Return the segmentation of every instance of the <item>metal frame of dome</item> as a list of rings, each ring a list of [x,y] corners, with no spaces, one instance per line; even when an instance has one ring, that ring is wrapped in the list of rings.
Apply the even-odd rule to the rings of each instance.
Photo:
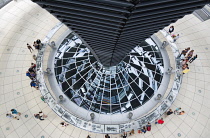
[[[54,88],[56,81],[51,85],[50,82],[54,78],[53,71],[49,74],[44,75],[45,73],[45,69],[49,68],[53,68],[52,59],[54,59],[52,55],[55,55],[57,50],[49,42],[50,47],[48,47],[46,43],[39,52],[37,56],[37,79],[39,82],[39,87],[40,91],[43,96],[45,101],[54,112],[63,119],[69,123],[75,126],[85,130],[90,131],[97,133],[121,133],[126,131],[130,131],[132,129],[137,129],[147,124],[147,122],[153,122],[162,115],[168,110],[174,101],[179,91],[181,85],[182,77],[179,72],[176,71],[174,75],[174,81],[171,89],[166,98],[161,100],[159,105],[154,109],[151,112],[147,105],[143,110],[148,109],[145,114],[141,117],[137,115],[138,118],[135,117],[138,112],[132,111],[132,113],[129,112],[124,114],[126,118],[122,116],[117,115],[117,120],[120,116],[124,121],[127,117],[127,121],[123,123],[119,123],[113,122],[114,120],[109,121],[109,117],[107,116],[103,119],[103,115],[99,117],[104,121],[101,123],[96,121],[98,115],[96,114],[93,115],[92,113],[88,114],[87,118],[80,117],[75,115],[75,112],[84,114],[84,112],[81,112],[82,107],[78,110],[70,111],[65,107],[65,103],[69,104],[65,99],[65,94],[62,98],[62,103],[59,99],[60,95],[56,95]],[[48,41],[60,26],[60,24],[57,24],[46,38],[44,41]],[[179,54],[179,52],[176,48],[173,54],[176,58]],[[175,61],[175,69],[179,70],[180,66]],[[62,42],[56,42],[56,46],[61,43]],[[62,39],[63,38],[68,35],[62,35]],[[159,42],[158,46],[161,47],[161,43]],[[69,33],[69,31],[66,32]],[[163,65],[166,66],[166,64]],[[156,100],[156,98],[153,99]]]
[[[146,103],[157,91],[161,83],[164,71],[163,62],[162,56],[160,51],[156,44],[149,38],[143,43],[137,46],[125,57],[123,61],[116,66],[110,67],[105,67],[98,62],[91,53],[89,49],[85,45],[76,35],[71,34],[66,37],[57,50],[57,53],[55,57],[55,75],[58,83],[64,94],[73,102],[84,109],[98,113],[105,114],[125,113],[134,110],[139,107]]]

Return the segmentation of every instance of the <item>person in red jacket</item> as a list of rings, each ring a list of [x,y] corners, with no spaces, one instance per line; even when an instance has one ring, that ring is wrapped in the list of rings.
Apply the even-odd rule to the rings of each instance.
[[[154,123],[157,124],[163,124],[164,123],[163,118],[162,118],[158,120]]]
[[[151,124],[148,122],[147,126],[146,124],[147,131],[151,131]]]

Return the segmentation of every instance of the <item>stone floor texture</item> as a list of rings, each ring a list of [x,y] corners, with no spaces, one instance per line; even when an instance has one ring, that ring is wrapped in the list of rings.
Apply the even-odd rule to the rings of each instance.
[[[40,7],[29,0],[17,0],[17,2],[13,1],[8,4],[0,10],[0,138],[81,138],[85,138],[89,133],[92,138],[104,138],[104,134],[97,134],[85,131],[71,125],[65,128],[62,127],[58,124],[63,120],[55,114],[40,98],[40,91],[30,87],[30,80],[25,75],[25,73],[30,66],[30,62],[34,62],[32,55],[36,53],[35,49],[32,54],[27,48],[26,45],[28,43],[32,45],[34,40],[38,39],[44,39],[50,30],[59,22],[56,18]],[[129,138],[184,138],[206,138],[210,137],[210,55],[210,20],[202,22],[193,15],[187,15],[173,24],[175,27],[175,34],[180,34],[180,38],[176,42],[180,50],[190,46],[199,57],[191,64],[189,64],[190,72],[184,76],[180,92],[176,100],[171,108],[174,109],[178,107],[182,107],[186,114],[178,116],[179,115],[172,115],[164,118],[165,122],[163,125],[158,125],[152,124],[152,130],[144,134],[138,134],[137,132]],[[20,120],[17,120],[6,118],[6,115],[13,107],[22,113]],[[49,116],[43,121],[38,120],[33,117],[34,114],[39,112],[41,110]],[[63,26],[52,39],[56,41],[68,27]],[[166,39],[164,37],[160,32],[156,33],[156,34],[162,42]],[[111,138],[120,138],[119,134],[115,135],[111,135]],[[167,47],[168,53],[171,53],[171,48]],[[172,53],[168,56],[173,56]]]

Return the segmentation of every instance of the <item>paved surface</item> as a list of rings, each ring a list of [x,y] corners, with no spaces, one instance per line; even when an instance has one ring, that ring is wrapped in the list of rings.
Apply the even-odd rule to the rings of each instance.
[[[18,0],[18,2],[11,2],[0,10],[0,110],[0,138],[41,138],[43,136],[53,138],[84,138],[89,134],[95,138],[102,138],[105,136],[101,134],[94,134],[77,128],[71,125],[63,129],[59,124],[62,120],[49,108],[47,104],[43,103],[40,98],[40,92],[30,87],[30,80],[25,76],[25,72],[29,67],[31,62],[33,62],[32,55],[26,47],[26,42],[31,44],[38,38],[43,39],[47,34],[59,21],[35,4],[34,4],[29,0]],[[207,138],[210,134],[210,83],[210,32],[210,20],[202,22],[192,15],[188,15],[174,24],[175,28],[175,34],[179,33],[181,36],[177,43],[181,50],[186,47],[192,47],[198,55],[198,59],[189,65],[191,71],[187,74],[184,77],[180,93],[173,105],[172,108],[181,107],[186,111],[186,114],[181,116],[173,115],[165,118],[165,124],[161,125],[156,125],[152,124],[152,131],[145,134],[135,134],[129,138],[139,138],[143,137],[152,138],[174,138],[178,137],[197,138]],[[13,108],[15,108],[22,113],[20,120],[13,120],[6,118],[5,114],[9,112]],[[49,116],[44,121],[40,121],[34,118],[33,114],[37,113],[41,110]],[[67,29],[64,25],[56,34],[53,38],[53,40],[57,40],[62,33]],[[161,40],[165,39],[161,33],[157,33],[157,35]],[[119,135],[113,135],[112,138],[119,138]],[[169,54],[171,48],[167,47]],[[27,118],[23,117],[28,114]],[[32,54],[36,54],[35,50]]]

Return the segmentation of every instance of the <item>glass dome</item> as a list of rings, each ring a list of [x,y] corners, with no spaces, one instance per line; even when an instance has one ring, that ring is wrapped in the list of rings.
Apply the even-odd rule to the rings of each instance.
[[[73,34],[70,34],[62,43],[58,49],[55,58],[55,74],[57,82],[65,95],[73,102],[79,106],[87,110],[102,114],[108,114],[123,113],[128,112],[134,110],[142,105],[151,99],[151,98],[158,89],[161,83],[163,75],[163,61],[162,56],[158,48],[154,42],[149,38],[142,43],[137,46],[128,54],[125,57],[117,66],[107,67],[103,66],[100,62],[98,62],[91,52],[79,38]]]

